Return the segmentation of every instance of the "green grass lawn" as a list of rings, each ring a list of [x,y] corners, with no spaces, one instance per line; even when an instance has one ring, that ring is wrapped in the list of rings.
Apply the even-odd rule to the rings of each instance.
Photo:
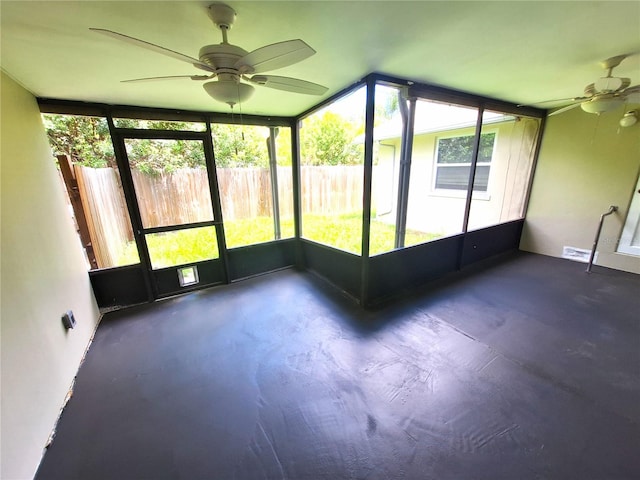
[[[161,268],[217,258],[219,256],[214,226],[147,235],[147,242],[152,262],[153,268]],[[303,217],[302,237],[359,255],[361,251],[362,218],[360,214],[347,214],[336,216],[329,216],[306,214]],[[273,219],[269,217],[256,218],[225,222],[225,237],[228,249],[274,240],[274,232]],[[370,256],[393,250],[395,234],[395,226],[373,220],[371,223]],[[429,241],[441,235],[414,231],[407,231],[405,244],[412,245]],[[130,242],[123,253],[122,264],[137,263],[137,254],[134,242]],[[281,224],[282,238],[291,238],[294,234],[293,219],[282,219]]]
[[[305,214],[303,218],[302,237],[356,254],[361,254],[362,221],[362,214],[346,214],[338,216],[328,216]],[[370,256],[394,250],[395,226],[372,219],[370,229]],[[412,231],[407,231],[405,239],[406,244],[411,245],[425,242],[439,237],[441,235]]]

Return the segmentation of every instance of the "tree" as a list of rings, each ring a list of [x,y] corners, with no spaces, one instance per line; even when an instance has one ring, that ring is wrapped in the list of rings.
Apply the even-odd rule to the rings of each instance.
[[[54,154],[61,154],[68,155],[74,163],[96,168],[103,167],[116,167],[115,157],[107,123],[105,118],[64,115],[42,114],[43,122]]]
[[[266,144],[266,140],[269,135],[269,129],[266,127],[254,126],[246,126],[219,124],[212,124],[212,131],[216,166],[219,168],[242,167],[255,167],[268,168],[269,160]]]
[[[73,163],[89,167],[98,168],[108,167],[117,168],[112,142],[106,118],[69,115],[42,114],[42,117],[54,155],[65,154],[69,156]],[[151,175],[173,172],[181,168],[205,168],[205,157],[201,142],[193,140],[128,139],[125,143],[130,167]],[[248,126],[225,124],[211,124],[216,166],[220,168],[247,167],[268,168],[269,160],[266,140],[269,136],[269,128],[260,126]],[[160,121],[153,121],[130,119],[116,119],[116,127],[123,128],[178,130],[193,130],[193,124],[188,122]],[[281,129],[276,142],[278,165],[291,165],[291,137],[288,130]]]
[[[399,92],[398,88],[376,85],[375,96],[375,111],[374,122],[376,126],[387,122],[393,118],[399,111]]]
[[[323,114],[315,114],[305,119],[300,133],[301,141],[301,165],[348,165],[361,164],[363,160],[363,152],[362,145],[353,143],[357,133],[355,126],[338,114],[326,110]]]
[[[171,173],[181,168],[205,168],[206,162],[201,142],[194,140],[137,139],[126,139],[125,144],[130,167],[153,176],[162,173]]]

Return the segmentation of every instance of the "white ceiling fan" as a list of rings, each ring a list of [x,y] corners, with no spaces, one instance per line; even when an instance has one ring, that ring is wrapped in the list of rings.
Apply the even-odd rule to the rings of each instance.
[[[601,62],[601,67],[607,71],[606,76],[600,78],[593,83],[589,84],[585,87],[583,96],[563,99],[552,100],[538,103],[538,105],[546,103],[552,103],[568,101],[574,102],[553,112],[549,115],[556,115],[580,106],[584,112],[598,114],[613,110],[625,102],[634,103],[640,103],[640,85],[630,86],[631,80],[626,78],[612,76],[613,69],[619,65],[623,60],[629,56],[627,53],[609,58]]]
[[[211,97],[232,107],[236,104],[242,104],[253,94],[255,85],[296,93],[314,95],[321,95],[328,91],[327,87],[303,80],[288,77],[260,74],[295,64],[315,54],[315,50],[299,39],[285,41],[268,45],[249,52],[228,42],[227,33],[234,23],[236,12],[224,3],[213,3],[208,8],[208,15],[221,31],[223,41],[219,44],[207,45],[201,48],[196,58],[120,33],[100,28],[91,28],[91,30],[170,57],[190,64],[208,73],[203,75],[186,75],[153,77],[127,80],[123,82],[137,82],[176,79],[189,79],[197,81],[209,81],[202,86]]]

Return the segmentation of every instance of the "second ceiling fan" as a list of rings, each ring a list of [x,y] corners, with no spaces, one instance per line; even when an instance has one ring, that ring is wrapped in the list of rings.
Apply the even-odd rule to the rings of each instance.
[[[600,114],[614,109],[625,103],[636,103],[640,102],[640,85],[631,86],[631,79],[613,76],[613,69],[619,65],[630,54],[623,54],[606,59],[600,63],[602,68],[606,70],[606,76],[600,78],[593,83],[588,84],[584,89],[583,96],[570,98],[546,101],[536,103],[539,105],[546,103],[555,103],[563,101],[570,101],[573,102],[566,106],[553,111],[549,115],[556,115],[575,108],[579,106],[587,113]]]
[[[187,75],[152,77],[127,80],[123,82],[136,82],[177,79],[189,79],[197,81],[205,81],[203,88],[212,98],[232,106],[244,103],[253,94],[255,85],[302,94],[323,95],[329,88],[307,81],[288,77],[269,75],[262,75],[262,73],[286,67],[299,62],[315,54],[315,50],[300,39],[290,40],[271,44],[249,52],[228,42],[227,34],[234,22],[236,13],[231,7],[222,3],[213,3],[208,8],[208,15],[221,31],[223,41],[219,44],[207,45],[201,48],[196,58],[120,33],[100,28],[91,28],[91,30],[170,57],[190,64],[208,73],[200,75]]]

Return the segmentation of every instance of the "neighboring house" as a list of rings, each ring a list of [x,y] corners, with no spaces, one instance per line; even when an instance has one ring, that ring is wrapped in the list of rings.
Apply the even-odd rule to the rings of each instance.
[[[417,105],[411,159],[411,173],[407,217],[407,229],[443,236],[461,233],[470,171],[477,110],[440,104],[433,102],[419,101]],[[538,119],[511,116],[487,111],[483,116],[483,125],[469,221],[470,230],[524,217],[525,196],[533,162],[534,146],[540,123]],[[377,148],[375,163],[373,199],[377,220],[395,224],[397,209],[397,190],[400,161],[402,120],[398,116],[376,128],[374,135]]]

